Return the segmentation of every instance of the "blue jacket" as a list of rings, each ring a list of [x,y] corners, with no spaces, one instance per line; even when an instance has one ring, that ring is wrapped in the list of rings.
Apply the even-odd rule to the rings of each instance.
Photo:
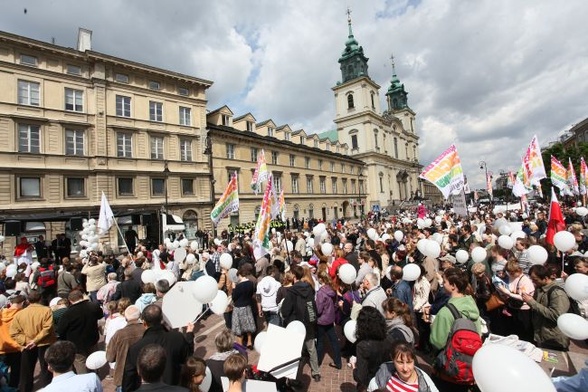
[[[392,296],[398,299],[404,303],[407,304],[411,311],[413,310],[413,297],[412,290],[409,284],[405,280],[400,280],[393,285],[392,290]]]

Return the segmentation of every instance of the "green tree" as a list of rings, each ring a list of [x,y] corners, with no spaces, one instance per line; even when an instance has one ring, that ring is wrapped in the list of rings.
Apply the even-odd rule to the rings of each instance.
[[[564,167],[568,168],[570,158],[579,182],[580,180],[580,161],[581,157],[588,158],[588,143],[584,142],[580,142],[575,145],[565,146],[561,143],[557,143],[548,148],[547,148],[542,151],[542,155],[548,178],[541,181],[543,194],[548,197],[549,197],[552,184],[550,179],[551,165],[551,157],[552,155],[560,161]]]

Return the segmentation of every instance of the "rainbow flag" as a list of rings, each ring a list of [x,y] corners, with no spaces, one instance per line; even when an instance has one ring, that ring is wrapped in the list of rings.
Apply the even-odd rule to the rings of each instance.
[[[233,212],[238,211],[239,207],[239,200],[238,189],[237,176],[236,172],[234,172],[225,191],[211,212],[211,219],[214,225],[216,226],[220,220],[224,218]]]
[[[569,188],[567,181],[567,170],[555,156],[551,156],[551,174],[550,178],[553,185],[560,189],[561,192],[565,194],[567,193]]]
[[[273,199],[273,181],[269,181],[265,189],[264,195],[255,228],[253,240],[254,253],[261,254],[270,253],[271,248],[270,237],[270,227]],[[264,250],[260,253],[255,251],[257,249]]]
[[[268,179],[269,175],[267,164],[265,158],[265,154],[263,148],[258,154],[256,168],[252,177],[251,186],[252,189],[257,195],[261,189],[261,184]]]
[[[580,181],[579,188],[580,194],[585,195],[587,194],[588,184],[588,168],[583,157],[581,157],[580,164]]]
[[[282,189],[279,196],[279,208],[281,220],[284,221],[286,220],[286,206],[284,194],[284,189]]]
[[[577,179],[574,168],[570,157],[569,159],[569,166],[567,174],[568,174],[567,179],[568,186],[572,193],[572,195],[579,195],[579,187]]]
[[[526,171],[523,164],[517,173],[512,191],[515,196],[523,198],[527,193],[531,192],[532,188]]]
[[[536,134],[532,139],[528,147],[523,160],[523,165],[530,182],[533,185],[540,185],[540,180],[547,177],[538,141]]]
[[[512,171],[509,171],[508,174],[507,187],[512,189],[514,185],[516,180],[515,175]]]
[[[446,200],[452,194],[456,195],[460,193],[464,186],[465,181],[460,159],[457,152],[456,146],[453,143],[449,148],[442,153],[435,161],[428,165],[420,175],[420,177],[429,181],[435,185],[442,193]]]
[[[492,178],[492,174],[488,173],[486,176],[486,185],[487,191],[491,200],[493,197],[493,193]]]

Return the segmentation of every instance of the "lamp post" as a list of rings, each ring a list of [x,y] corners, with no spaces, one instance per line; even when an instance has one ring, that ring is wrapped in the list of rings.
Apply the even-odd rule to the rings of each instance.
[[[492,204],[493,195],[492,194],[492,184],[491,180],[492,176],[492,172],[489,172],[487,167],[487,163],[483,160],[479,162],[480,168],[480,169],[485,171],[485,181],[486,189],[489,195],[490,203]],[[488,190],[488,181],[490,178],[490,187]]]
[[[360,171],[358,175],[358,195],[359,209],[360,221],[363,217],[363,208],[361,190],[362,190],[363,176],[364,178],[362,171]]]
[[[164,168],[163,172],[165,177],[164,183],[165,199],[164,209],[165,211],[166,217],[167,219],[168,209],[168,180],[170,171],[168,165],[168,161],[164,161]]]

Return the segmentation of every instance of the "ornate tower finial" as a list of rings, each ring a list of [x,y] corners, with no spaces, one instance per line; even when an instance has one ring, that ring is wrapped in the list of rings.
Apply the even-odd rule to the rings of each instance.
[[[392,70],[393,75],[396,75],[395,66],[395,60],[393,54],[391,54],[390,61],[391,59]]]
[[[352,27],[351,12],[352,12],[350,8],[351,7],[348,7],[346,12],[348,21],[349,36],[350,38],[353,37]]]

